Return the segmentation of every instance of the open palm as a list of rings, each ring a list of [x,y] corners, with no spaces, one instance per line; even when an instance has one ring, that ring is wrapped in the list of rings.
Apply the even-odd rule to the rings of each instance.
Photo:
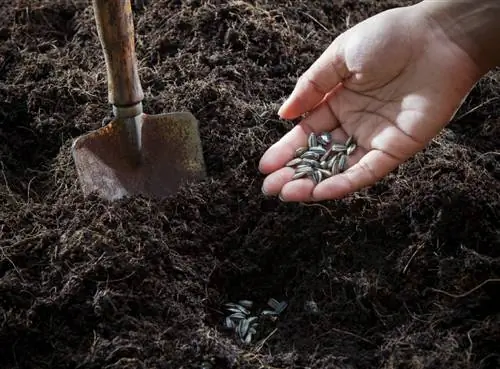
[[[376,182],[423,148],[450,120],[479,77],[478,69],[468,55],[448,38],[442,30],[428,18],[419,15],[414,6],[386,11],[364,21],[339,36],[310,68],[302,75],[290,97],[281,108],[279,114],[283,119],[293,119],[306,113],[305,118],[279,141],[269,148],[260,161],[260,172],[267,174],[263,186],[263,192],[269,195],[279,195],[283,201],[315,201],[339,198]],[[344,142],[351,134],[359,147],[348,159],[347,170],[315,185],[310,179],[303,178],[291,181],[295,170],[284,166],[293,156],[296,148],[305,146],[309,133],[331,131],[334,141]]]

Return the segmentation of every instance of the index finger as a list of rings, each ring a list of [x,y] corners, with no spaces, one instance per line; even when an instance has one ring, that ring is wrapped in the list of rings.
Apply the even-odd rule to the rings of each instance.
[[[293,119],[305,113],[310,111],[322,101],[325,96],[350,75],[345,63],[340,35],[332,43],[312,65],[299,78],[290,96],[281,107],[278,112],[281,118],[286,119]]]

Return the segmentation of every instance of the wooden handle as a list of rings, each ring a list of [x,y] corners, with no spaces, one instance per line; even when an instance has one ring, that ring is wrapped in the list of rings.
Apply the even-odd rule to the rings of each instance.
[[[130,0],[93,0],[93,5],[97,28],[106,63],[108,83],[108,98],[110,103],[116,106],[127,106],[135,104],[143,100],[144,94],[140,82],[135,51],[133,16]]]

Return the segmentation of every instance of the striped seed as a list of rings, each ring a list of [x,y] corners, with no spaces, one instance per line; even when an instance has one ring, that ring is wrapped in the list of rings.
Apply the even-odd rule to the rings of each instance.
[[[312,167],[316,167],[320,164],[319,163],[317,160],[305,159],[306,158],[302,159],[302,163]]]
[[[295,153],[295,157],[299,157],[307,151],[309,149],[306,147],[300,147],[296,149]]]
[[[354,139],[354,138],[351,134],[347,140],[345,144],[346,147],[350,146]]]
[[[339,172],[343,172],[345,168],[347,161],[347,155],[342,155],[339,161],[339,166],[338,164],[339,170]]]
[[[353,143],[347,147],[346,154],[349,156],[350,155],[356,150],[357,146],[355,143]]]
[[[304,173],[308,174],[313,172],[315,170],[312,167],[308,166],[300,166],[296,169],[295,173]]]
[[[252,308],[253,304],[253,302],[249,300],[242,300],[238,301],[238,303],[239,305],[244,307],[248,309]]]
[[[235,328],[235,324],[233,320],[229,317],[226,317],[225,320],[225,324],[226,328],[230,329],[234,329]]]
[[[288,167],[290,167],[301,164],[302,163],[302,159],[300,158],[295,158],[291,160],[285,165]]]
[[[305,177],[309,173],[305,172],[298,172],[297,174],[297,172],[292,176],[292,180],[294,180]]]
[[[318,153],[320,155],[321,155],[325,154],[327,150],[324,148],[320,146],[311,146],[308,151]]]
[[[313,133],[311,133],[308,138],[308,146],[311,147],[317,146],[317,142],[316,135]]]
[[[242,306],[236,304],[234,305],[236,306],[227,308],[227,310],[231,312],[238,313],[240,312],[246,315],[250,314],[250,312]]]
[[[321,172],[320,172],[316,170],[312,174],[312,178],[314,183],[317,184],[322,181],[322,176]]]
[[[318,160],[320,156],[320,154],[316,152],[311,151],[307,151],[300,156],[303,160],[304,159]]]
[[[237,328],[238,335],[242,338],[247,334],[249,327],[249,323],[248,319],[243,319],[245,320],[241,320],[238,325]]]
[[[332,176],[332,174],[329,170],[323,169],[318,169],[318,173],[319,171],[323,176],[324,179],[328,178]]]
[[[331,142],[332,138],[332,136],[330,132],[323,132],[318,135],[317,136],[317,141],[322,145],[327,145]]]

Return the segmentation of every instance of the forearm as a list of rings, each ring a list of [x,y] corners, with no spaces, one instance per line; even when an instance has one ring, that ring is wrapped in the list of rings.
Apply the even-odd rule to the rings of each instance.
[[[478,66],[482,73],[486,73],[493,68],[500,65],[500,0],[424,0],[416,6],[423,10],[433,21],[437,22],[450,39],[468,53]]]

